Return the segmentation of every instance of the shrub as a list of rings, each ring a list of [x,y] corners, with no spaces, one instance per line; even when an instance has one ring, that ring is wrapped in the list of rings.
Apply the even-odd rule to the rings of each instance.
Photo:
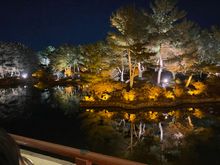
[[[148,98],[155,101],[159,99],[158,98],[161,94],[163,91],[163,89],[159,87],[153,86],[155,87],[151,87],[148,92]]]
[[[175,96],[173,92],[171,91],[164,91],[164,96],[169,99],[173,99],[174,101],[175,97]]]
[[[134,101],[136,96],[136,92],[133,90],[131,90],[128,92],[125,90],[122,91],[123,98],[127,101]]]
[[[94,84],[90,84],[89,90],[94,92],[94,93],[98,98],[103,100],[104,99],[105,101],[105,98],[110,97],[110,93],[112,93],[114,91],[119,90],[123,88],[123,85],[121,83],[117,83],[108,81],[106,82],[98,82]]]
[[[173,91],[176,97],[181,97],[184,93],[184,89],[179,86],[175,86],[175,89],[174,87]]]
[[[191,89],[187,92],[191,95],[198,95],[204,92],[207,88],[207,87],[204,83],[200,82],[193,82],[192,84],[195,88],[195,90]]]

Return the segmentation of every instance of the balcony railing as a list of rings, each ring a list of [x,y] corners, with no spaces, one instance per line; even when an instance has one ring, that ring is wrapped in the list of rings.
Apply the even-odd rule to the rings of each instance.
[[[100,165],[147,165],[142,163],[127,160],[114,157],[101,154],[84,150],[74,148],[61,145],[43,141],[29,138],[12,134],[10,134],[15,140],[16,141],[18,145],[30,148],[35,149],[53,154],[64,157],[70,159],[77,165],[93,165],[91,164]]]

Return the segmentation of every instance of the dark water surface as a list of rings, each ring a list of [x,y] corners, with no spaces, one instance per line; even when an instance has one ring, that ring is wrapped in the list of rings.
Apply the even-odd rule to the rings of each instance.
[[[220,164],[220,105],[216,104],[208,105],[202,105],[195,107],[188,107],[164,109],[144,109],[140,111],[128,111],[120,109],[80,109],[78,105],[81,96],[74,87],[55,87],[51,89],[41,90],[26,86],[14,88],[0,89],[0,123],[1,127],[5,128],[8,132],[33,138],[97,152],[151,164],[165,164],[169,165],[182,164],[186,165],[207,164]]]

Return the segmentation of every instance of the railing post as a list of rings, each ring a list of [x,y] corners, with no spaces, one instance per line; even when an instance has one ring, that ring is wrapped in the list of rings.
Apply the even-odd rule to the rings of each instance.
[[[80,158],[77,158],[76,156],[75,161],[76,165],[92,165],[92,162],[91,161]]]

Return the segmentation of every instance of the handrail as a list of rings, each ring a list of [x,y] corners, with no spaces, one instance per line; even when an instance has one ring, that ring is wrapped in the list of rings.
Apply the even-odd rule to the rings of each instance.
[[[76,164],[92,165],[93,163],[99,165],[146,165],[146,164],[141,163],[123,159],[105,155],[85,150],[82,150],[70,147],[52,143],[34,139],[17,135],[11,134],[10,134],[15,140],[17,143],[19,145],[36,149],[58,155],[73,159],[74,160],[75,159]]]

